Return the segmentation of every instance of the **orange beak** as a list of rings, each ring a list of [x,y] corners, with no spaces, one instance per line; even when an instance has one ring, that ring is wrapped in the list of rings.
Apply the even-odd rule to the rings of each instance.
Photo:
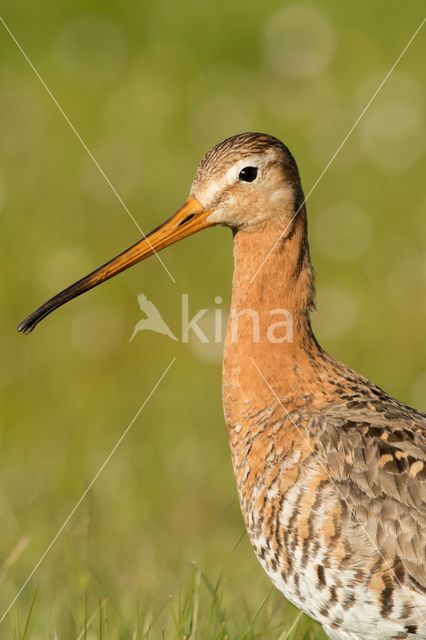
[[[211,212],[204,209],[199,201],[194,198],[188,198],[181,208],[171,217],[145,237],[122,253],[94,271],[68,287],[53,297],[22,321],[18,326],[18,331],[26,334],[31,332],[40,321],[53,311],[64,304],[157,252],[170,245],[184,238],[213,225],[207,219]]]

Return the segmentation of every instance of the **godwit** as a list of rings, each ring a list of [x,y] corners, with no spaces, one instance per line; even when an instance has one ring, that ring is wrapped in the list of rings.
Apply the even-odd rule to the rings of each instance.
[[[224,225],[232,229],[234,236],[233,317],[238,316],[238,327],[228,325],[223,367],[223,402],[241,508],[254,551],[271,579],[287,598],[320,623],[332,640],[426,638],[426,415],[408,407],[325,353],[313,335],[309,316],[314,304],[314,275],[310,259],[304,198],[297,166],[288,148],[274,137],[254,132],[231,137],[208,151],[198,167],[189,198],[173,216],[138,243],[48,301],[19,325],[19,330],[28,333],[54,309],[168,245],[209,226]],[[281,340],[279,331],[271,334],[271,312],[280,308],[292,314],[292,340]],[[252,314],[256,315],[259,331],[254,339]]]

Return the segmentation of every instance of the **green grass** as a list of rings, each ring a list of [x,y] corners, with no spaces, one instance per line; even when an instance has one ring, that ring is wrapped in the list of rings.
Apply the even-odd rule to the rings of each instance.
[[[320,627],[294,608],[276,598],[273,589],[269,590],[256,609],[250,611],[242,599],[238,615],[227,608],[224,602],[225,580],[221,577],[213,584],[198,567],[192,566],[188,579],[176,597],[170,596],[161,607],[151,608],[141,601],[136,606],[133,620],[128,620],[124,625],[113,605],[106,597],[90,607],[86,593],[78,611],[73,612],[74,622],[65,633],[58,635],[55,629],[42,632],[33,631],[33,618],[37,611],[37,589],[34,593],[28,612],[16,613],[16,623],[12,637],[17,640],[72,638],[76,640],[110,640],[114,638],[127,638],[131,640],[256,640],[272,638],[278,640],[323,640],[325,637]]]

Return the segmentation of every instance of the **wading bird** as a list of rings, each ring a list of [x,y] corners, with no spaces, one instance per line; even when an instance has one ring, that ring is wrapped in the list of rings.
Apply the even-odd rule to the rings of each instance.
[[[276,138],[264,134],[247,133],[228,138],[208,152],[199,164],[188,200],[170,219],[132,247],[48,301],[18,326],[25,334],[54,309],[167,246],[213,224],[229,226],[234,234],[234,265],[232,307],[235,314],[251,308],[258,316],[259,340],[253,340],[252,318],[242,312],[236,333],[228,329],[224,353],[223,402],[242,513],[255,554],[275,585],[289,600],[321,624],[332,640],[383,640],[426,637],[426,415],[399,402],[360,375],[335,360],[321,348],[311,330],[310,313],[314,305],[314,275],[309,253],[304,198],[297,165],[288,148]],[[270,340],[270,310],[279,308],[290,311],[293,319],[292,341]]]

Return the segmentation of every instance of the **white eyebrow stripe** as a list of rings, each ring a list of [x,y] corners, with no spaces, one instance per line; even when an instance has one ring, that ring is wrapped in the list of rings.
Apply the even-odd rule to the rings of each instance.
[[[246,166],[256,166],[261,170],[270,163],[275,156],[274,150],[270,149],[265,153],[243,158],[239,160],[229,168],[221,179],[209,182],[198,194],[198,198],[204,206],[208,207],[220,192],[224,191],[224,189],[237,181],[239,172]]]

